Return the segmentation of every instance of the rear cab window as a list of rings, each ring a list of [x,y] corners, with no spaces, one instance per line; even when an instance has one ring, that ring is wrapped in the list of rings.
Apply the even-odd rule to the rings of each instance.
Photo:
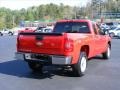
[[[98,35],[103,35],[104,31],[102,30],[98,24],[93,23],[93,29],[95,34]]]
[[[65,33],[63,32],[70,33],[90,33],[90,28],[89,30],[88,22],[60,22],[56,23],[56,24],[53,32],[60,33]]]

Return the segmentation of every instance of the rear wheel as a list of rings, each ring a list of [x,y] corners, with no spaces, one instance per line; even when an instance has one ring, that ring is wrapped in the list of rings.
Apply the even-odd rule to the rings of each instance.
[[[3,35],[0,31],[0,36],[4,36]]]
[[[35,72],[39,72],[38,71],[42,73],[42,71],[43,65],[39,63],[33,62],[28,62],[28,64],[31,70]]]
[[[79,58],[78,63],[73,65],[72,66],[73,71],[76,77],[77,75],[79,77],[84,75],[86,70],[87,62],[87,57],[85,52],[81,52]]]
[[[118,36],[118,39],[120,39],[120,36]]]
[[[11,32],[9,32],[8,35],[11,36],[14,34]]]
[[[112,38],[116,35],[113,33],[111,33],[109,34],[111,38]]]
[[[102,52],[103,59],[109,59],[111,54],[111,52],[110,45],[108,45],[107,49],[103,54]]]

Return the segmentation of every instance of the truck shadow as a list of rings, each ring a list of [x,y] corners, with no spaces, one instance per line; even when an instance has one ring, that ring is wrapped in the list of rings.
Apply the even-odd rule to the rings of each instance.
[[[48,78],[50,78],[54,75],[50,74],[47,74],[49,73],[42,75],[39,73],[33,73],[29,68],[27,65],[27,63],[23,61],[19,60],[13,60],[9,61],[0,63],[0,73],[3,74],[15,76],[19,77],[23,78],[21,77],[26,78],[41,79]]]
[[[107,60],[103,58],[102,55],[98,55],[89,59],[90,60],[101,60],[99,61],[103,60]]]
[[[52,77],[56,75],[60,76],[71,77],[75,77],[73,73],[72,74],[72,70],[55,66],[48,66],[43,68],[43,72],[42,74],[38,72],[32,72],[29,68],[26,62],[25,61],[17,60],[13,60],[9,61],[0,63],[0,73],[3,74],[9,75],[26,78],[41,79],[49,78],[52,79]],[[92,58],[94,63],[94,60],[105,60],[98,56],[97,57],[91,58],[90,60],[90,62]]]
[[[0,63],[0,73],[3,74],[15,76],[23,78],[39,79],[43,79],[47,78],[52,79],[52,77],[56,75],[63,76],[72,77],[72,73],[70,71],[64,70],[64,71],[59,67],[54,66],[50,66],[43,68],[43,72],[44,71],[42,74],[38,72],[32,72],[29,68],[26,62],[19,60],[13,60],[9,61]]]

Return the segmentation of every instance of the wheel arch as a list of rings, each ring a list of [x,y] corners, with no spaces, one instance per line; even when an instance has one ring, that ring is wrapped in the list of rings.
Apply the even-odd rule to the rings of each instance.
[[[89,56],[89,52],[90,50],[89,45],[83,45],[80,50],[80,52],[84,52],[82,51],[86,52],[87,58]]]
[[[108,44],[110,47],[111,50],[111,41],[109,41]]]

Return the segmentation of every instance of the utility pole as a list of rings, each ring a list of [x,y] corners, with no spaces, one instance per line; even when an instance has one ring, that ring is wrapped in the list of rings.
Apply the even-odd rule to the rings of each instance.
[[[119,7],[118,2],[120,1],[116,0],[117,6],[117,14],[119,11]]]
[[[116,18],[118,18],[119,8],[119,0],[113,0],[114,3],[115,1],[116,8],[114,13],[116,14]]]
[[[104,5],[104,4],[102,0],[100,0],[99,4],[100,12],[100,19],[102,17],[102,13]]]
[[[12,21],[13,27],[14,29],[15,22],[15,18],[13,14]]]
[[[91,1],[92,5],[91,3],[92,7],[92,19],[96,17],[96,15],[98,12],[98,4],[99,0],[93,0]]]

